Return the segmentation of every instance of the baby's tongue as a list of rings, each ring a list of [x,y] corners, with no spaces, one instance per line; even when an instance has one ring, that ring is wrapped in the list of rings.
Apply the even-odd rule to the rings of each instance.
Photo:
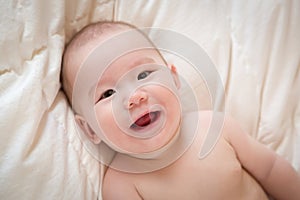
[[[149,125],[151,122],[151,113],[148,113],[144,115],[138,119],[135,123],[136,125],[141,127]]]

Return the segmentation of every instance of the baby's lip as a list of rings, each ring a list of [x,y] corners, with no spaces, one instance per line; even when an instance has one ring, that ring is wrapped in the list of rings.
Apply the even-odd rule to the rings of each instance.
[[[137,119],[130,127],[131,129],[138,130],[142,129],[146,127],[154,122],[158,119],[160,115],[160,111],[151,111],[153,112],[148,112],[145,114],[144,114]]]

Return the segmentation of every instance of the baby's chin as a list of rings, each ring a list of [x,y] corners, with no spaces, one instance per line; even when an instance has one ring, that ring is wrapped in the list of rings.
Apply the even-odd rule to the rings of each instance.
[[[178,123],[178,127],[175,131],[171,131],[173,132],[163,130],[162,132],[151,138],[142,141],[140,145],[136,146],[136,148],[131,148],[127,153],[125,153],[131,156],[144,159],[149,158],[155,158],[159,156],[170,148],[175,142],[178,138],[179,132],[179,125]]]

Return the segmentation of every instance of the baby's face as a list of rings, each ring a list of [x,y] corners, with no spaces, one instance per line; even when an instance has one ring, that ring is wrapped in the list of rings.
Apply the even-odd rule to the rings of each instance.
[[[129,38],[124,41],[121,37],[115,38],[111,41],[113,45],[106,47],[100,42],[111,36],[108,34],[98,39],[98,41],[92,42],[77,51],[77,55],[72,61],[76,67],[80,65],[80,73],[78,67],[74,75],[74,85],[72,100],[74,109],[78,111],[89,125],[95,134],[115,150],[133,154],[151,152],[159,149],[167,144],[175,135],[179,128],[181,117],[181,107],[177,92],[179,85],[176,72],[168,68],[158,51],[139,33],[134,32],[124,36]],[[119,54],[120,49],[124,49],[126,53]],[[140,49],[134,51],[131,49]]]
[[[179,127],[181,116],[181,108],[177,93],[177,86],[175,80],[176,76],[175,72],[170,70],[165,64],[159,53],[154,49],[144,49],[131,52],[119,58],[108,67],[99,79],[95,92],[94,101],[94,107],[98,124],[107,140],[108,140],[123,151],[131,153],[142,153],[154,151],[162,147],[168,143],[176,133]]]

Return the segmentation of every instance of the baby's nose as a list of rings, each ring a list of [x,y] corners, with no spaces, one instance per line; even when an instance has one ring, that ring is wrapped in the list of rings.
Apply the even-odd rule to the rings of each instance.
[[[148,97],[146,93],[142,91],[138,90],[136,91],[131,95],[127,104],[127,108],[129,109],[135,106],[140,104],[148,99]]]

